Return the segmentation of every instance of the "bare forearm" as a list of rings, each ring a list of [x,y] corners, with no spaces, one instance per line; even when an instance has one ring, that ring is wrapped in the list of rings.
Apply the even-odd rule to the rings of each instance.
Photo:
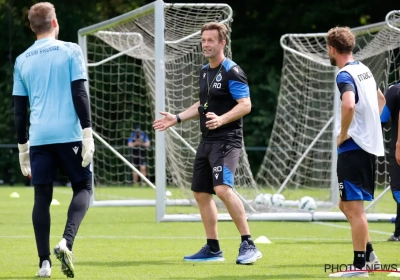
[[[180,113],[179,112],[179,116],[182,121],[186,121],[191,119],[196,118],[199,116],[198,107],[200,105],[200,101],[198,101],[190,107],[184,111]]]
[[[150,141],[146,141],[148,142],[145,142],[141,145],[144,147],[150,147]]]
[[[346,136],[348,132],[349,127],[353,119],[355,111],[355,109],[354,107],[342,106],[341,111],[342,112],[341,115],[341,135]]]
[[[247,114],[251,111],[251,103],[247,102],[248,103],[239,103],[231,110],[221,116],[222,120],[222,124],[226,124],[234,121],[241,118]]]
[[[384,107],[386,103],[385,97],[384,96],[380,89],[378,89],[378,99],[379,113],[381,116]]]

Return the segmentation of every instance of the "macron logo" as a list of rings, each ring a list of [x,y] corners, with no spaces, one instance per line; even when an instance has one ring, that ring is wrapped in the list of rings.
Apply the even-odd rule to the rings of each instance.
[[[80,147],[76,146],[72,148],[75,154],[77,154],[77,153],[79,149],[79,148]]]
[[[218,179],[220,172],[222,172],[222,166],[216,166],[218,167],[213,167],[213,172],[216,179]]]

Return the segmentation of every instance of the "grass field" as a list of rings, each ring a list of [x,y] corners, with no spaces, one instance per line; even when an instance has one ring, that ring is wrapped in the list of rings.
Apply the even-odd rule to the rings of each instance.
[[[252,266],[240,266],[235,264],[240,238],[232,222],[221,222],[219,226],[220,242],[226,262],[211,264],[195,264],[183,262],[183,255],[194,253],[204,245],[205,239],[202,223],[155,223],[155,207],[116,207],[98,208],[90,208],[77,236],[74,247],[76,274],[75,279],[202,279],[206,280],[217,279],[223,280],[238,279],[326,279],[329,273],[324,271],[325,264],[334,264],[351,263],[353,255],[348,223],[262,222],[250,222],[252,237],[267,236],[273,244],[259,244],[258,246],[264,257]],[[19,187],[0,187],[0,279],[32,279],[38,268],[38,261],[31,219],[31,213],[33,202],[33,188]],[[383,264],[400,264],[399,252],[400,243],[391,243],[386,241],[395,227],[390,223],[371,223],[370,227],[374,248]],[[60,187],[54,189],[54,196],[61,204],[51,206],[52,227],[51,232],[51,246],[56,245],[61,238],[66,217],[66,212],[72,193],[69,188]],[[52,256],[53,266],[52,279],[66,279],[60,270],[58,261]],[[387,273],[374,273],[369,276],[374,279],[387,279]],[[11,192],[18,192],[20,198],[10,198]]]

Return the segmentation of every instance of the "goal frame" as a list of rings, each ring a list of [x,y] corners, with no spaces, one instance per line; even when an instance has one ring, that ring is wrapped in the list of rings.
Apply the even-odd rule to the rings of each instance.
[[[330,175],[331,180],[330,189],[331,196],[330,197],[332,205],[338,205],[339,201],[339,192],[336,172],[337,148],[336,138],[333,131],[331,146],[331,159],[332,159]],[[280,44],[283,49],[316,63],[325,66],[332,66],[323,61],[315,59],[290,47],[285,44],[286,39],[293,37],[315,37],[326,36],[328,33],[308,33],[306,34],[286,34],[281,37]],[[381,199],[386,192],[390,190],[390,185],[388,185],[379,196],[375,199],[365,208],[367,219],[369,221],[390,221],[397,214],[386,214],[368,213],[368,210]],[[342,212],[319,212],[317,211],[312,213],[312,221],[347,221],[347,219]],[[400,13],[400,9],[395,11],[392,11],[387,14],[384,21],[377,23],[368,25],[370,33],[374,30],[378,31],[385,27],[388,27],[400,32],[400,29],[394,26],[390,23],[389,18],[392,14]],[[316,141],[315,138],[298,161],[278,190],[277,193],[279,193],[283,190],[290,178],[295,172],[297,168],[305,157],[306,153],[310,150]],[[336,85],[334,77],[337,75],[339,69],[335,68],[332,86],[334,91],[333,100],[334,107],[333,112],[338,111],[340,93]],[[331,123],[336,128],[336,118],[332,116],[327,122],[316,138],[324,132],[329,126]],[[351,28],[352,32],[360,32],[357,34],[362,34],[362,32],[367,26]]]
[[[399,32],[400,32],[400,10],[393,10],[386,15],[385,20],[387,25],[391,28]],[[391,17],[393,16],[396,17],[394,20],[397,24],[395,25],[393,25]]]
[[[155,75],[155,106],[154,111],[156,116],[161,111],[165,111],[165,46],[171,44],[177,44],[200,34],[201,30],[174,41],[166,41],[164,37],[164,9],[170,7],[222,7],[229,10],[229,17],[220,22],[224,23],[231,20],[234,13],[229,5],[225,4],[195,3],[165,3],[161,0],[157,0],[153,2],[124,14],[102,22],[78,30],[78,43],[82,50],[84,58],[86,63],[86,67],[99,65],[112,59],[128,52],[129,50],[123,51],[111,57],[95,63],[88,63],[87,52],[87,36],[94,33],[135,19],[150,13],[154,13],[154,46],[155,52],[154,63],[155,67],[154,71]],[[166,198],[166,183],[167,179],[166,168],[166,157],[165,132],[157,132],[155,135],[155,168],[155,184],[142,175],[140,171],[95,132],[93,132],[94,137],[110,150],[117,157],[133,170],[145,182],[156,191],[156,199],[138,200],[121,200],[115,201],[111,200],[99,201],[95,201],[95,188],[93,187],[90,206],[94,207],[115,206],[156,206],[156,222],[176,220],[181,220],[181,218],[175,219],[175,215],[166,215],[166,205],[191,205],[190,199],[180,199],[170,200]],[[186,146],[191,148],[194,153],[196,151],[172,128],[168,129]],[[85,81],[85,87],[90,98],[89,81]],[[91,171],[94,172],[95,166],[92,161],[91,167]],[[92,182],[94,187],[94,176],[92,176]],[[193,220],[199,220],[197,216]]]

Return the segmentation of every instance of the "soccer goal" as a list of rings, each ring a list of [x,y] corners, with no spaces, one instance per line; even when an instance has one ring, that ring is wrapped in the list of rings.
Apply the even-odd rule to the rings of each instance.
[[[120,16],[79,30],[79,42],[87,62],[89,81],[87,85],[90,97],[93,127],[95,132],[96,150],[93,166],[95,188],[92,206],[156,206],[156,221],[201,221],[190,189],[193,161],[200,138],[200,132],[197,119],[182,123],[162,133],[153,131],[152,122],[159,116],[159,111],[168,111],[174,114],[181,112],[198,100],[198,74],[201,67],[207,63],[202,54],[200,30],[203,24],[210,21],[222,22],[229,27],[226,56],[231,58],[232,9],[227,4],[171,4],[159,0]],[[332,162],[336,162],[335,144],[332,135],[334,100],[337,95],[334,82],[335,70],[328,62],[325,45],[325,33],[313,34],[289,34],[282,36],[281,43],[284,50],[284,59],[278,105],[274,128],[267,152],[255,180],[252,175],[244,147],[235,178],[235,191],[244,204],[250,220],[291,220],[302,221],[344,219],[343,215],[337,211],[336,175]],[[399,56],[400,33],[397,28],[398,16],[394,12],[385,22],[352,29],[358,35],[355,57],[369,66],[383,91],[398,78],[394,65]],[[134,148],[127,146],[128,138],[138,130],[150,139],[150,147],[139,147],[139,162],[146,161],[146,177],[133,164]],[[387,190],[388,177],[385,157],[377,161],[377,187]],[[316,210],[299,209],[299,203],[304,195],[316,199]],[[371,203],[369,210],[373,215],[368,216],[370,220],[386,220],[394,216],[377,213],[382,210]],[[220,201],[216,199],[216,203],[220,210],[219,220],[231,219]],[[133,183],[133,173],[137,174],[144,186]],[[389,133],[385,130],[385,140],[387,145]],[[384,213],[394,212],[390,206]]]
[[[202,53],[200,29],[204,23],[214,21],[226,24],[229,30],[226,52],[226,57],[231,57],[230,37],[232,17],[232,10],[227,4],[170,4],[159,0],[112,19],[79,30],[78,36],[87,64],[89,80],[88,87],[90,98],[93,128],[95,132],[96,150],[93,167],[95,189],[92,206],[130,206],[157,205],[157,221],[182,219],[173,215],[183,213],[198,213],[190,188],[193,161],[200,138],[198,120],[187,121],[163,132],[154,132],[152,125],[155,118],[161,117],[159,111],[167,111],[176,114],[184,110],[198,100],[198,77],[201,67],[207,63]],[[147,135],[151,143],[149,147],[140,147],[139,157],[146,162],[146,176],[142,175],[138,166],[143,162],[133,164],[133,148],[127,145],[128,138],[139,129]],[[244,148],[236,176],[237,186],[245,192],[256,193],[256,186],[251,173]],[[133,184],[133,173],[137,173],[142,184]],[[199,215],[190,215],[194,220],[199,220]],[[179,210],[169,211],[175,205]],[[167,215],[173,213],[172,219]]]
[[[281,37],[281,45],[284,50],[284,56],[278,104],[274,125],[268,148],[262,164],[256,177],[260,192],[283,194],[287,201],[298,201],[304,196],[313,197],[318,207],[312,215],[312,220],[345,220],[344,215],[335,209],[339,199],[336,174],[336,139],[333,135],[333,128],[336,121],[333,117],[333,112],[339,105],[339,93],[335,84],[336,67],[331,66],[327,54],[325,40],[326,33],[315,34],[287,34]],[[396,63],[399,59],[400,36],[399,21],[399,11],[392,11],[386,18],[385,22],[355,28],[351,29],[356,35],[356,46],[354,50],[354,57],[368,66],[372,71],[380,89],[385,92],[388,87],[399,79]],[[376,190],[379,201],[389,189],[389,180],[386,156],[377,159],[376,166]],[[377,202],[371,204],[366,207],[368,219],[372,221],[377,220],[389,220],[396,215],[387,213],[395,213],[395,203],[384,205]],[[384,132],[385,148],[387,153],[391,134],[385,127]],[[387,195],[391,201],[391,195]]]

